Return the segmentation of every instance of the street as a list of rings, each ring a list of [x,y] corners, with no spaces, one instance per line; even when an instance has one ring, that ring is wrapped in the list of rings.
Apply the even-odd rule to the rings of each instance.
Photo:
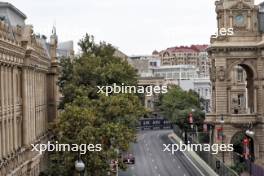
[[[173,131],[169,130],[160,130],[156,131],[156,130],[152,131],[148,130],[149,131],[140,131],[138,135],[137,143],[133,144],[132,148],[133,154],[135,157],[135,165],[130,165],[126,172],[120,172],[118,176],[198,176],[202,175],[197,167],[192,164],[186,157],[183,153],[179,151],[173,155],[167,151],[163,153],[163,144],[172,144],[172,141],[167,136]]]

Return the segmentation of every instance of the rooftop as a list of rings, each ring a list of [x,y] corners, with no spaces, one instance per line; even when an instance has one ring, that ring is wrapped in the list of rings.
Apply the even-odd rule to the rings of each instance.
[[[191,52],[189,53],[196,52],[205,52],[207,47],[209,46],[207,45],[192,45],[190,46],[179,46],[168,48],[167,47],[166,51],[173,52]]]
[[[0,2],[0,9],[1,7],[4,8],[8,8],[14,11],[21,17],[24,19],[28,18],[27,17],[26,15],[14,6],[10,3],[6,2]]]

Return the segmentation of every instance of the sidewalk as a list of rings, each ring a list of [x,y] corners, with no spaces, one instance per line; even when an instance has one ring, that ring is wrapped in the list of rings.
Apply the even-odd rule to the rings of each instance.
[[[192,160],[194,165],[196,165],[203,174],[210,176],[218,176],[218,174],[204,161],[195,153],[197,152],[191,151],[185,151],[186,157],[187,157],[191,160]],[[184,142],[174,133],[172,133],[168,135],[168,137],[177,143]]]

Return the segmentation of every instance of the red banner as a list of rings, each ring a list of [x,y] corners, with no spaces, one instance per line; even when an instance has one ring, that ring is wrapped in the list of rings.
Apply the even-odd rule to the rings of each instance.
[[[222,128],[217,128],[217,140],[223,140],[224,139],[223,128],[221,127]]]
[[[250,155],[249,146],[249,139],[248,138],[244,138],[243,141],[243,154],[245,159],[248,160]]]

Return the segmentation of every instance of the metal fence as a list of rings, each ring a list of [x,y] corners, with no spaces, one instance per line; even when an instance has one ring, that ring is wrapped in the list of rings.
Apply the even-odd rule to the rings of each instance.
[[[228,167],[220,160],[214,155],[207,151],[195,151],[200,157],[201,158],[217,173],[221,176],[238,176],[238,174],[234,171]],[[180,129],[177,125],[174,125],[173,128],[174,131],[177,136],[184,140],[185,136],[184,131]],[[195,142],[194,137],[193,139],[192,135],[187,135],[188,137],[187,139],[193,144],[198,144],[198,142]]]

